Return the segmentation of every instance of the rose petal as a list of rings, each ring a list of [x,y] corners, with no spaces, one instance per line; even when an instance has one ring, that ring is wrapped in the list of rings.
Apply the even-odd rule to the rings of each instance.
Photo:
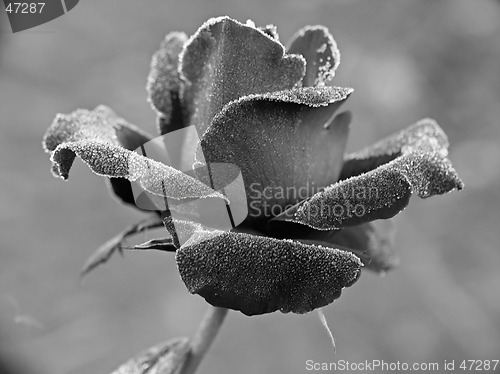
[[[337,180],[340,171],[350,118],[350,113],[345,113],[333,118],[335,111],[353,90],[347,88],[329,87],[314,88],[309,87],[259,95],[251,95],[227,105],[220,114],[215,117],[212,125],[202,137],[201,148],[206,162],[218,162],[236,164],[241,170],[247,193],[247,200],[251,217],[268,217],[274,214],[269,210],[292,205]]]
[[[462,188],[463,184],[447,158],[447,142],[443,132],[435,122],[424,120],[401,132],[378,143],[374,147],[361,152],[351,159],[365,160],[361,162],[351,162],[349,173],[345,172],[344,176],[351,174],[355,175],[377,165],[389,157],[394,159],[365,173],[341,181],[288,209],[274,220],[278,221],[282,220],[304,224],[316,229],[323,230],[338,229],[347,226],[357,225],[377,219],[391,218],[406,207],[413,192],[424,198]]]
[[[179,368],[183,365],[190,351],[189,338],[175,338],[152,347],[126,362],[111,374],[172,374],[177,373]]]
[[[64,179],[68,178],[69,171],[76,156],[80,157],[96,174],[107,177],[118,177],[125,178],[131,181],[138,181],[145,190],[157,195],[178,199],[210,197],[224,198],[223,196],[206,185],[176,169],[140,155],[122,147],[121,143],[129,147],[137,147],[141,145],[134,138],[128,137],[121,139],[119,129],[124,127],[110,110],[104,107],[98,107],[95,111],[78,110],[69,115],[58,115],[46,133],[44,143],[47,151],[52,151],[51,158],[54,174]]]
[[[334,76],[337,68],[340,62],[340,54],[335,41],[326,27],[322,26],[307,26],[297,32],[291,39],[288,44],[287,52],[293,54],[297,54],[301,55],[305,58],[307,63],[306,68],[306,73],[303,79],[303,86],[319,86],[324,85],[330,81]]]
[[[75,156],[79,157],[98,175],[108,177],[119,177],[126,178],[131,181],[138,181],[145,190],[156,195],[177,199],[214,197],[223,198],[223,196],[206,185],[178,170],[119,147],[100,142],[83,140],[76,142],[70,142],[59,145],[53,153],[51,159],[56,164],[58,176],[66,180]]]
[[[108,107],[101,105],[92,111],[78,110],[69,115],[58,115],[46,133],[43,140],[43,145],[46,152],[54,151],[59,144],[70,141],[86,138],[98,138],[123,147],[127,149],[132,150],[151,140],[151,136],[118,116]],[[135,206],[135,202],[130,183],[127,179],[109,178],[108,181],[113,193],[123,202]],[[59,175],[57,165],[53,164],[52,170],[55,175]]]
[[[351,285],[359,278],[361,263],[358,258],[349,252],[313,245],[307,245],[293,240],[281,240],[242,233],[205,231],[198,229],[190,240],[176,252],[176,260],[180,274],[189,291],[202,296],[212,305],[238,310],[247,315],[270,313],[279,310],[283,312],[305,313],[329,304],[339,297],[343,288]]]
[[[179,98],[179,92],[181,83],[178,71],[179,60],[179,56],[185,43],[188,39],[186,34],[182,32],[173,32],[168,34],[162,42],[159,49],[153,56],[151,64],[151,68],[147,82],[148,100],[157,111],[159,116],[158,121],[159,131],[161,135],[181,128],[185,126],[184,111],[185,111]]]
[[[273,39],[277,41],[279,41],[279,36],[277,31],[277,27],[275,25],[269,24],[265,26],[261,27],[257,27],[255,23],[255,22],[250,19],[249,18],[246,22],[246,26],[253,27],[251,28],[256,28],[261,31]]]
[[[108,107],[102,105],[97,107],[92,111],[79,109],[68,115],[58,114],[46,133],[43,140],[43,145],[46,152],[54,151],[61,143],[77,141],[83,139],[91,139],[105,141],[122,147],[130,150],[134,149],[151,140],[151,136],[118,116]]]
[[[305,61],[301,56],[293,55],[286,55],[283,45],[262,31],[250,25],[245,25],[226,17],[212,18],[201,26],[185,45],[181,56],[180,74],[185,83],[181,91],[181,98],[188,108],[190,119],[190,124],[195,124],[201,135],[210,124],[214,116],[229,102],[250,94],[255,94],[289,89],[295,86],[303,77],[305,70]]]
[[[278,28],[274,25],[270,24],[263,27],[258,27],[258,29],[262,31],[272,38],[277,41],[279,41],[279,35],[277,29]]]
[[[418,150],[422,152],[427,152],[436,153],[443,158],[447,156],[449,143],[446,135],[439,125],[434,120],[426,118],[421,120],[405,129],[359,151],[349,154],[345,157],[344,166],[340,178],[342,180],[365,173],[391,161],[402,154],[410,152],[412,150]]]

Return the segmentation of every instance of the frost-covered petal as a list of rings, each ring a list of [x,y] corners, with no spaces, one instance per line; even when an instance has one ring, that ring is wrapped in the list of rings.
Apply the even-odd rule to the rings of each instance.
[[[123,148],[106,143],[95,141],[82,140],[75,142],[69,142],[59,145],[52,154],[51,159],[57,167],[57,174],[64,179],[68,178],[69,171],[76,155],[98,175],[108,177],[119,177],[138,182],[147,191],[156,195],[177,199],[199,198],[206,197],[218,197],[222,199],[222,195],[196,179],[176,169]]]
[[[283,312],[305,313],[329,304],[339,297],[343,288],[352,285],[360,275],[361,261],[351,253],[336,249],[302,243],[290,240],[282,240],[236,232],[219,232],[199,230],[194,233],[192,238],[176,252],[176,260],[180,274],[189,291],[202,296],[212,305],[238,310],[247,315],[270,313],[279,310]]]
[[[270,24],[263,27],[258,27],[258,29],[262,31],[272,38],[277,41],[279,41],[279,35],[277,29],[278,28],[274,25]]]
[[[279,208],[299,201],[337,180],[341,167],[350,118],[348,111],[334,118],[334,113],[353,89],[334,87],[309,87],[259,95],[251,95],[229,104],[214,119],[213,123],[201,139],[201,147],[206,162],[232,163],[240,168],[245,184],[251,217],[272,216],[272,211],[264,211],[264,202],[269,207]]]
[[[186,34],[182,32],[174,32],[167,34],[162,42],[159,49],[153,56],[151,63],[151,69],[147,81],[148,100],[151,104],[158,112],[158,119],[159,133],[162,135],[181,128],[185,126],[184,109],[179,97],[179,94],[181,82],[178,70],[179,60],[179,56],[185,43],[188,38]]]
[[[349,173],[355,176],[340,181],[326,188],[322,191],[290,208],[273,220],[278,221],[282,220],[304,224],[319,230],[328,230],[357,225],[377,219],[391,218],[405,208],[413,192],[424,198],[462,188],[463,184],[447,158],[447,141],[443,132],[434,121],[424,120],[393,136],[378,143],[373,147],[361,152],[352,158],[362,162],[351,163]],[[388,158],[393,160],[387,162]]]
[[[286,55],[284,46],[268,34],[249,24],[242,24],[227,17],[221,17],[208,20],[187,42],[181,55],[180,74],[185,83],[181,91],[181,99],[187,105],[190,119],[189,124],[196,125],[201,135],[209,125],[213,118],[226,104],[243,96],[289,89],[295,86],[303,77],[305,70],[305,60],[299,55]]]
[[[340,54],[335,41],[326,27],[322,26],[306,26],[297,32],[291,39],[288,44],[287,52],[293,54],[301,54],[306,60],[306,73],[302,81],[304,86],[315,86],[324,85],[330,81],[334,76],[337,68],[340,62]]]
[[[126,143],[127,148],[132,148],[140,145],[135,138],[122,136],[122,132],[115,130],[119,125],[117,117],[108,108],[98,107],[95,111],[78,110],[69,115],[58,115],[48,130],[44,142],[47,151],[51,151],[51,160],[53,164],[53,172],[57,176],[67,179],[75,157],[79,157],[98,175],[115,178],[125,178],[131,181],[137,181],[145,190],[157,195],[178,199],[209,197],[216,197],[223,198],[220,194],[201,182],[176,169],[140,155],[121,146]]]
[[[48,152],[54,151],[59,144],[63,143],[76,141],[84,139],[89,139],[104,141],[130,150],[134,149],[151,140],[151,136],[146,133],[117,115],[108,107],[101,105],[91,111],[82,109],[77,110],[68,115],[58,114],[44,136],[43,143],[44,149]]]
[[[58,114],[44,136],[43,145],[46,152],[53,152],[59,144],[72,141],[77,141],[81,139],[100,139],[106,142],[131,150],[135,149],[141,145],[151,140],[151,136],[146,133],[117,115],[108,107],[101,105],[96,108],[92,111],[84,110],[78,110],[68,115]],[[128,180],[119,178],[109,178],[108,181],[113,193],[123,202],[135,206],[135,203],[131,185]],[[53,164],[52,170],[55,175],[59,175],[57,165]]]
[[[387,137],[359,151],[346,155],[343,168],[340,177],[341,180],[356,176],[374,169],[379,166],[387,163],[404,153],[408,153],[413,150],[424,152],[434,153],[443,158],[447,156],[449,143],[446,135],[439,125],[433,119],[423,119],[401,131],[393,135]]]

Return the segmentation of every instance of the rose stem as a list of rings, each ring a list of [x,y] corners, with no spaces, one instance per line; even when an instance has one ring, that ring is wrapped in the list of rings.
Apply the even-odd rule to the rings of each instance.
[[[224,308],[209,306],[209,307],[191,341],[191,349],[187,359],[179,373],[180,374],[194,374],[196,371],[202,360],[215,338],[221,326],[228,311],[228,309]]]

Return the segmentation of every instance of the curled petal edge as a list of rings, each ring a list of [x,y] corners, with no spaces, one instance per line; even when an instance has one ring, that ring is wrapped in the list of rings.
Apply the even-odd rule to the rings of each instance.
[[[415,124],[395,135],[387,138],[364,150],[348,157],[349,172],[343,171],[344,179],[328,187],[309,198],[291,207],[270,221],[267,225],[273,225],[273,222],[285,221],[303,224],[318,230],[330,230],[357,225],[377,219],[385,219],[393,217],[406,207],[412,194],[416,193],[422,198],[462,189],[463,183],[449,161],[446,157],[448,142],[443,130],[434,121],[426,119]]]
[[[83,140],[75,142],[69,142],[61,144],[54,150],[51,156],[54,174],[64,179],[68,179],[69,171],[76,156],[80,158],[95,174],[106,177],[125,178],[131,181],[137,181],[147,191],[156,195],[177,199],[216,197],[227,200],[223,195],[197,180],[174,168],[112,144],[96,141]]]
[[[359,277],[362,264],[358,257],[349,252],[327,247],[306,244],[291,240],[281,240],[238,232],[227,232],[207,230],[198,227],[193,230],[190,239],[176,251],[176,259],[179,272],[188,290],[205,298],[211,305],[238,310],[247,315],[255,315],[269,313],[279,310],[282,312],[305,313],[329,304],[340,296],[343,288],[351,286]]]

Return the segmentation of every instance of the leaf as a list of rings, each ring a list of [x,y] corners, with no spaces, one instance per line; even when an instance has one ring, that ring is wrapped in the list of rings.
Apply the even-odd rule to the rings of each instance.
[[[126,179],[139,182],[143,189],[156,195],[179,199],[213,197],[224,198],[221,194],[195,179],[176,169],[151,159],[144,157],[121,146],[122,142],[128,147],[139,146],[135,140],[130,137],[121,137],[115,128],[123,128],[114,114],[108,108],[98,107],[95,111],[78,110],[68,115],[58,115],[47,132],[44,141],[47,150],[52,151],[51,156],[54,174],[64,179],[68,178],[69,172],[76,156],[80,157],[84,163],[88,165],[92,171],[101,176]]]
[[[376,144],[373,148],[364,151],[356,156],[360,162],[353,162],[350,167],[351,173],[363,172],[368,167],[378,164],[372,160],[386,160],[389,154],[393,158],[390,162],[381,165],[372,170],[338,182],[295,205],[270,221],[269,225],[281,220],[303,224],[319,230],[330,230],[357,225],[377,219],[391,218],[406,207],[413,192],[424,198],[462,188],[463,184],[447,158],[446,140],[437,124],[426,120],[419,123],[396,135]]]
[[[290,240],[282,240],[236,232],[221,232],[198,229],[193,235],[176,253],[176,259],[180,275],[190,293],[202,295],[211,305],[238,310],[247,315],[253,315],[269,313],[279,310],[283,312],[305,313],[329,304],[340,296],[343,288],[352,285],[359,277],[362,264],[357,257],[350,253],[341,250],[306,244]]]
[[[305,71],[305,60],[299,55],[286,55],[283,45],[269,35],[249,24],[244,25],[227,17],[220,17],[207,20],[187,42],[181,55],[180,74],[185,83],[181,90],[181,100],[187,105],[190,119],[189,124],[196,125],[201,135],[210,124],[213,117],[228,103],[250,94],[256,94],[291,89],[302,79]]]
[[[151,104],[159,113],[158,125],[160,134],[162,135],[181,128],[185,126],[184,113],[184,109],[179,98],[179,94],[181,83],[180,77],[178,72],[179,56],[185,43],[188,39],[186,34],[182,32],[170,32],[162,42],[159,49],[153,56],[151,63],[151,69],[147,81],[148,100]]]
[[[293,54],[298,54],[303,56],[306,60],[306,72],[302,82],[304,87],[311,86],[322,86],[329,82],[334,76],[337,68],[340,62],[340,54],[335,41],[325,26],[307,26],[297,32],[291,39],[288,44],[287,52]]]
[[[131,359],[111,373],[113,374],[175,374],[185,361],[190,351],[189,338],[175,338],[157,345],[148,349],[137,356]]]
[[[126,229],[106,242],[97,249],[92,256],[90,256],[80,271],[80,277],[82,278],[98,266],[107,262],[115,252],[122,253],[124,243],[128,237],[149,229],[163,226],[163,221],[157,215],[141,221],[138,223],[130,226]]]
[[[333,117],[335,112],[351,93],[353,89],[334,87],[324,87],[318,88],[309,87],[257,95],[251,95],[229,104],[214,118],[212,126],[205,132],[200,143],[206,163],[228,163],[237,165],[241,170],[246,189],[250,220],[277,215],[267,207],[284,211],[285,207],[296,203],[335,181],[340,173],[351,114],[345,113]]]
[[[160,239],[153,239],[143,243],[134,246],[132,249],[143,250],[147,250],[152,249],[171,252],[175,252],[176,248],[173,242],[173,238],[162,238]]]

